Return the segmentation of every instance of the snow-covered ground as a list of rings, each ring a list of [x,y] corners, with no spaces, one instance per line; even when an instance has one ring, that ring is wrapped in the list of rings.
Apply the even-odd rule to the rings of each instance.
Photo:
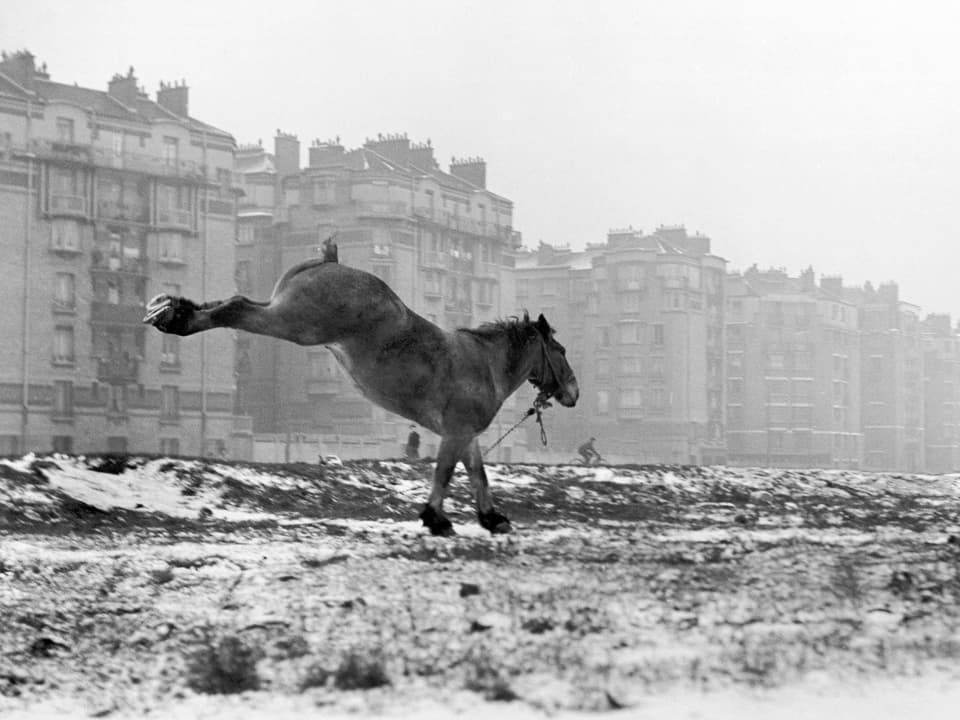
[[[477,525],[464,476],[457,476],[447,508],[459,534],[450,540],[430,537],[415,518],[428,492],[429,463],[363,461],[338,467],[250,465],[169,458],[53,456],[0,459],[0,712],[5,717],[297,717],[302,715],[416,717],[584,717],[601,709],[614,716],[653,718],[883,718],[956,716],[960,646],[960,475],[929,476],[841,471],[673,467],[490,466],[489,475],[498,506],[514,521],[513,535],[491,537]]]

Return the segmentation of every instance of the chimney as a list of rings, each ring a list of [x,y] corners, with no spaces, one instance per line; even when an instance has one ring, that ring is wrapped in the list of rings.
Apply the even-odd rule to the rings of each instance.
[[[435,158],[430,138],[424,143],[415,143],[410,146],[410,163],[418,168],[429,171],[438,169],[438,164]]]
[[[406,134],[388,134],[386,135],[378,134],[377,140],[367,139],[363,147],[373,150],[400,167],[407,167],[410,161],[410,144]]]
[[[139,89],[136,76],[134,74],[134,69],[131,65],[126,75],[115,74],[108,84],[108,94],[123,104],[129,107],[133,106],[139,93]]]
[[[317,138],[309,148],[309,168],[335,165],[342,165],[344,161],[344,148],[340,143],[340,139],[338,135],[334,140],[321,141]]]
[[[159,89],[157,92],[157,103],[165,109],[180,117],[188,117],[188,93],[189,89],[184,79],[178,84],[175,80],[172,84],[161,81]]]
[[[485,189],[486,185],[486,162],[481,158],[477,157],[460,159],[452,158],[449,171],[451,175],[467,182],[479,188]]]
[[[20,50],[13,53],[3,52],[0,61],[0,70],[15,82],[28,90],[34,90],[34,81],[37,76],[43,77],[43,73],[38,73],[36,68],[34,55],[27,50]]]
[[[276,170],[279,176],[293,175],[299,172],[300,166],[300,143],[296,135],[282,132],[278,128],[274,141],[274,153]]]
[[[842,276],[821,276],[820,283],[820,288],[825,291],[841,299],[843,295],[843,285]]]

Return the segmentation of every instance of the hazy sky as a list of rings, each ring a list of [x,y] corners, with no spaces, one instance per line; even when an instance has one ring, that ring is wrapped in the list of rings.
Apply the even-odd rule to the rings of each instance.
[[[412,141],[430,138],[444,167],[452,156],[482,156],[488,161],[488,187],[516,202],[515,224],[531,247],[541,240],[578,247],[604,239],[608,228],[681,223],[709,235],[731,268],[782,266],[794,274],[811,263],[818,274],[839,274],[851,282],[899,280],[903,299],[960,318],[960,210],[957,175],[960,170],[960,3],[945,2],[740,1],[524,2],[432,0],[325,2],[64,2],[5,0],[0,5],[0,48],[28,48],[47,64],[53,80],[104,89],[109,77],[132,66],[152,97],[161,80],[187,79],[192,115],[232,133],[239,142],[271,141],[277,127],[304,140],[337,136],[350,148],[379,133],[406,132]]]

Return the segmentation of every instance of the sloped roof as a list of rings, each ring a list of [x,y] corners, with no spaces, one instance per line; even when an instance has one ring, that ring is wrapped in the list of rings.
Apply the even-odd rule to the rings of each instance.
[[[123,104],[107,92],[53,81],[40,77],[35,78],[35,93],[28,92],[0,71],[0,94],[26,99],[36,98],[42,102],[64,102],[71,103],[92,111],[99,117],[116,119],[129,122],[150,123],[161,120],[170,120],[184,123],[193,130],[215,134],[232,139],[230,133],[190,117],[180,117],[164,108],[156,102],[144,96],[138,96],[132,108]]]

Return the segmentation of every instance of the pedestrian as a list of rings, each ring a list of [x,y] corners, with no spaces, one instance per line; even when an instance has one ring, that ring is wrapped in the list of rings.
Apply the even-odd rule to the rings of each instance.
[[[405,448],[406,459],[415,460],[419,459],[419,454],[420,436],[414,425],[411,425]]]

